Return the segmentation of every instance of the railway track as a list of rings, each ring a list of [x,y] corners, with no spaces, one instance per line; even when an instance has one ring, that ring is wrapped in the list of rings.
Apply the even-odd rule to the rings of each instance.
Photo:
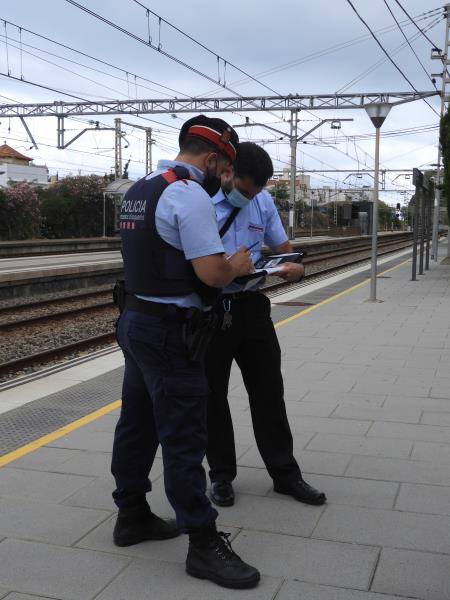
[[[50,339],[44,343],[44,348],[38,348],[34,351],[20,350],[21,356],[13,355],[0,363],[0,380],[4,380],[21,373],[42,367],[51,362],[65,359],[115,342],[113,324],[117,316],[117,311],[113,304],[110,291],[96,291],[50,300],[46,300],[0,309],[0,332],[20,346],[21,341],[34,338],[46,337],[47,331],[51,332]],[[270,282],[263,289],[270,296],[305,286],[307,281],[312,279],[316,280],[347,269],[356,264],[367,261],[370,256],[370,240],[361,240],[349,247],[332,251],[326,250],[312,253],[304,259],[306,275],[301,284],[281,282]],[[379,257],[411,246],[411,239],[399,239],[379,240]],[[71,328],[75,338],[60,344],[59,334],[66,326]],[[104,325],[103,330],[91,335],[103,319]],[[84,324],[78,328],[77,322]]]
[[[301,283],[290,283],[282,282],[270,283],[263,288],[265,293],[270,296],[297,288],[304,287],[305,283],[312,279],[317,280],[336,273],[340,271],[344,271],[358,264],[366,262],[370,257],[371,247],[367,244],[357,249],[348,249],[337,252],[319,252],[307,257],[302,261],[305,266],[305,275]],[[392,240],[378,245],[378,257],[384,256],[412,246],[412,240],[398,241],[392,241]],[[353,256],[353,259],[341,262],[337,265],[325,266],[327,260],[332,261],[347,256]],[[366,254],[358,259],[354,257],[357,252]],[[313,268],[312,265],[322,265],[322,268]]]

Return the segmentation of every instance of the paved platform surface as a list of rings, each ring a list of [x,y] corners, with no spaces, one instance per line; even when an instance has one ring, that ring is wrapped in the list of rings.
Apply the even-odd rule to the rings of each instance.
[[[279,325],[278,332],[282,348],[286,400],[298,458],[307,480],[327,493],[328,505],[311,508],[274,492],[255,445],[245,391],[237,369],[233,373],[230,395],[239,457],[236,506],[220,510],[219,524],[233,533],[235,550],[262,571],[263,579],[254,591],[230,591],[186,576],[184,569],[187,539],[145,543],[130,548],[116,548],[110,541],[115,512],[111,497],[113,482],[109,474],[110,453],[117,409],[43,445],[0,469],[0,598],[11,600],[226,600],[237,597],[249,600],[392,600],[396,599],[445,600],[450,599],[450,265],[435,264],[418,282],[410,282],[410,261],[384,274],[378,281],[378,295],[383,303],[367,303],[368,285],[359,285],[307,308],[302,315]],[[151,475],[155,488],[149,498],[153,509],[161,515],[173,516],[163,490],[161,458],[157,458]]]

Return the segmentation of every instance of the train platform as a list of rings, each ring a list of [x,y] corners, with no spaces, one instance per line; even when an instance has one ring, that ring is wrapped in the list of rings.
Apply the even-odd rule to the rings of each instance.
[[[88,240],[70,240],[42,241],[42,248],[47,254],[25,255],[33,242],[23,242],[23,249],[18,242],[0,243],[0,302],[6,302],[20,298],[105,285],[112,285],[122,274],[123,265],[120,250],[120,238],[106,238],[103,242],[99,239],[94,239],[89,245]],[[366,236],[315,236],[311,238],[298,237],[291,241],[294,247],[306,250],[308,255],[317,257],[317,254],[344,251],[355,245],[370,247],[370,238]],[[412,237],[411,232],[379,232],[380,245],[406,241]],[[10,245],[19,254],[11,256],[3,253],[10,250]],[[107,250],[102,250],[102,243]],[[88,250],[91,244],[94,249]]]
[[[114,484],[109,472],[113,432],[120,405],[121,357],[117,351],[0,393],[0,598],[11,600],[227,600],[234,598],[253,600],[444,600],[450,599],[450,266],[440,260],[413,283],[409,250],[379,261],[378,298],[383,302],[369,303],[368,268],[363,266],[272,299],[273,313],[283,354],[285,397],[298,459],[307,481],[326,492],[329,502],[321,507],[307,506],[274,492],[255,445],[245,390],[237,368],[231,373],[230,400],[235,425],[239,470],[235,484],[236,504],[219,510],[219,527],[232,533],[234,550],[263,573],[261,584],[254,590],[232,591],[190,577],[183,571],[188,541],[184,537],[162,542],[148,542],[125,548],[114,547],[112,538],[115,510],[111,497]],[[163,491],[162,462],[158,454],[151,476],[154,488],[149,498],[153,510],[162,516],[174,516]]]

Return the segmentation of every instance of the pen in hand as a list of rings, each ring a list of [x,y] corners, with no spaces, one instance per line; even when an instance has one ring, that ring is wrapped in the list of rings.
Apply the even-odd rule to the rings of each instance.
[[[248,251],[257,246],[259,242],[255,242],[255,243],[248,247],[247,250]]]
[[[248,251],[249,251],[253,248],[257,246],[259,242],[255,242],[255,243],[245,249]],[[226,260],[229,260],[235,253],[232,254],[226,257]]]

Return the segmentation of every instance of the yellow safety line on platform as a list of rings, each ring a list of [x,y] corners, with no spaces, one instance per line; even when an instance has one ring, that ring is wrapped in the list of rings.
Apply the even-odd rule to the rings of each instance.
[[[69,424],[64,426],[57,430],[39,438],[15,450],[0,457],[0,467],[4,466],[9,463],[20,458],[29,453],[87,424],[95,420],[100,417],[105,415],[120,407],[121,403],[121,400],[117,400]]]
[[[370,282],[370,278],[368,278],[363,281],[332,296],[291,316],[283,320],[276,323],[275,328],[280,327],[298,318],[315,310],[320,307],[329,303],[343,296],[344,296]],[[406,259],[408,260],[403,261],[397,265],[388,269],[377,274],[377,276],[382,275],[402,266],[410,261],[410,259]]]
[[[0,457],[0,467],[4,466],[45,445],[50,442],[55,440],[113,411],[121,406],[121,400],[117,400],[63,427]],[[347,294],[369,282],[369,278],[334,295],[329,298],[303,310],[275,324],[276,329],[322,306]],[[382,275],[400,267],[407,263],[411,259],[407,259],[397,265],[379,273],[378,275]]]

